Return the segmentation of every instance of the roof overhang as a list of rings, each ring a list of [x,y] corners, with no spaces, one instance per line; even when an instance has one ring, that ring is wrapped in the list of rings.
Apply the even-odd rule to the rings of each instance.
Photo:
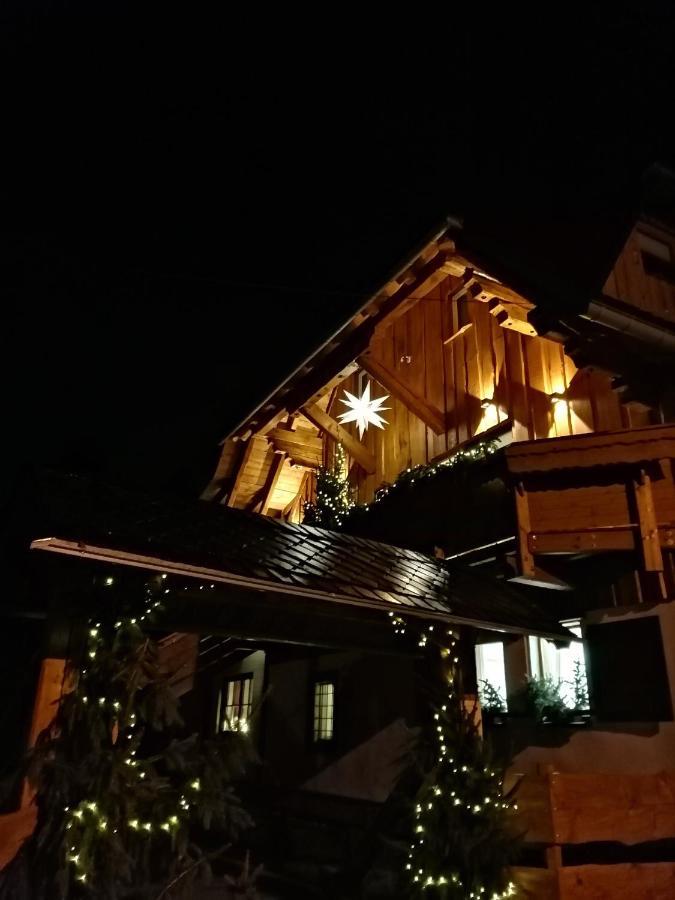
[[[395,311],[399,312],[449,275],[470,281],[471,291],[483,291],[509,304],[523,305],[529,311],[540,304],[550,310],[559,307],[558,295],[515,266],[502,259],[497,248],[488,245],[484,239],[472,237],[457,219],[448,217],[360,307],[242,420],[223,439],[244,439],[266,427],[276,415],[297,410],[363,353],[374,330]],[[582,307],[587,308],[590,297],[584,296]],[[534,324],[528,321],[532,334],[536,333]],[[554,327],[548,322],[547,329]]]
[[[451,611],[443,612],[410,607],[400,603],[370,600],[336,592],[326,592],[297,585],[286,585],[276,582],[244,576],[218,569],[193,565],[189,563],[125,551],[52,536],[35,539],[30,543],[30,549],[134,568],[224,585],[260,593],[279,595],[300,600],[316,600],[372,610],[379,610],[386,614],[395,612],[399,615],[431,621],[439,621],[452,625],[463,625],[506,634],[530,634],[556,641],[578,640],[572,633],[563,628],[556,632],[537,629],[526,629],[480,619],[454,615]]]

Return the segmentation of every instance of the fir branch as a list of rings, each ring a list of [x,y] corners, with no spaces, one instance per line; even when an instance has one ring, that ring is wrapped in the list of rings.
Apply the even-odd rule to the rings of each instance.
[[[192,862],[190,866],[181,872],[166,885],[153,900],[164,900],[169,896],[173,889],[192,876],[200,866],[206,862],[209,863],[223,855],[231,847],[230,843],[224,845],[219,849],[208,854],[202,854]]]

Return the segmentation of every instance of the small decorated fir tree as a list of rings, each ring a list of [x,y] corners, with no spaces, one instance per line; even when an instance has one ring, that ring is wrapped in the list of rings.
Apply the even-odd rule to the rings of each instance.
[[[97,618],[89,622],[83,663],[70,671],[71,690],[63,697],[51,726],[43,732],[29,758],[27,776],[35,792],[38,813],[35,831],[0,877],[1,900],[66,900],[95,897],[99,900],[192,896],[190,885],[207,871],[209,857],[194,839],[195,832],[215,825],[226,844],[251,822],[231,789],[232,780],[241,773],[250,752],[242,735],[226,734],[219,740],[200,740],[197,736],[181,737],[176,727],[180,721],[168,674],[161,669],[157,645],[142,629],[160,608],[155,589],[146,588],[140,602],[117,602],[112,589]],[[160,581],[162,593],[170,593],[165,581]]]
[[[304,514],[304,523],[335,529],[340,528],[355,505],[352,499],[348,477],[345,452],[341,444],[336,443],[333,464],[330,468],[321,467],[317,472],[316,495],[315,503],[305,503]]]
[[[514,895],[516,890],[509,877],[509,867],[513,862],[519,843],[512,821],[515,805],[503,790],[503,771],[492,760],[489,747],[480,735],[476,703],[467,708],[462,689],[461,675],[455,654],[456,637],[448,633],[448,646],[440,648],[448,690],[433,712],[433,747],[428,748],[430,759],[424,780],[416,796],[414,831],[405,866],[409,881],[411,897],[440,898],[444,900],[496,900]],[[423,636],[421,647],[428,642]]]

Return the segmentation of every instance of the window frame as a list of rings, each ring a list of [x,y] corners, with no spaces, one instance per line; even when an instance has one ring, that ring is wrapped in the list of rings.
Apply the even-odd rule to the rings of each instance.
[[[561,684],[561,694],[566,705],[571,711],[574,707],[568,704],[571,694],[572,681],[568,678],[563,678],[561,671],[563,659],[561,654],[571,651],[571,647],[562,648],[556,647],[554,643],[538,636],[528,635],[526,642],[526,654],[528,674],[528,678],[539,678],[550,677]],[[582,664],[585,677],[588,697],[588,705],[577,711],[583,714],[590,713],[591,694],[590,687],[589,669],[584,632],[584,626],[581,618],[563,619],[560,623],[580,638],[578,659]],[[557,672],[553,674],[546,671],[546,663],[545,658],[547,654],[553,655]],[[574,652],[570,657],[574,664]],[[573,664],[572,671],[567,675],[573,675]]]
[[[310,724],[309,735],[312,747],[327,747],[333,745],[336,739],[336,712],[337,678],[333,673],[321,673],[314,676],[311,681],[310,708]],[[330,737],[322,737],[316,733],[317,715],[317,688],[324,684],[331,685],[332,689],[331,732]]]
[[[229,676],[224,676],[218,689],[216,711],[216,733],[228,732],[233,733],[246,733],[250,730],[253,707],[253,689],[254,673],[250,672]],[[239,684],[243,685],[248,684],[247,699],[244,703],[244,691],[240,691],[239,700],[236,706],[238,710],[237,722],[243,721],[248,725],[245,729],[226,727],[226,722],[230,721],[226,714],[227,709],[231,707],[235,709],[235,704],[228,703],[230,685]],[[247,712],[246,718],[242,717],[242,712],[245,708]]]
[[[474,652],[476,668],[476,678],[479,696],[481,695],[481,683],[485,681],[489,682],[493,688],[497,689],[504,702],[503,714],[507,713],[509,705],[508,694],[508,683],[506,671],[506,664],[504,640],[497,640],[495,641],[487,641],[475,644],[474,648]],[[494,679],[480,677],[487,674],[485,663],[482,659],[484,648],[494,646],[497,645],[501,646],[499,663],[501,666],[501,676],[497,684]]]

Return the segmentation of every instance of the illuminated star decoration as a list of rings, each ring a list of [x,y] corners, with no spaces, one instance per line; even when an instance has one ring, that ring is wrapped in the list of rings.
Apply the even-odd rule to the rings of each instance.
[[[345,389],[344,393],[348,399],[339,400],[350,409],[337,417],[342,424],[355,421],[361,438],[371,423],[382,430],[387,423],[380,413],[391,408],[381,406],[383,402],[388,398],[389,394],[371,400],[371,383],[368,382],[361,397],[356,397]]]

